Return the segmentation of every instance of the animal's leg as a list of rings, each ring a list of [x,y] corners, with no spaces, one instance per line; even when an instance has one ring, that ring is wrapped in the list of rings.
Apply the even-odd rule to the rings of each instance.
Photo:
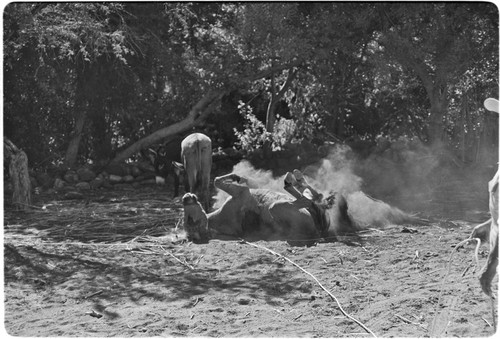
[[[198,201],[196,195],[190,193],[186,193],[183,197],[182,201],[184,209],[184,228],[188,236],[188,240],[195,242],[200,242],[204,243],[208,241],[210,237],[210,233],[208,227],[208,218],[201,205]]]
[[[179,194],[179,175],[176,173],[175,172],[173,176],[174,178],[174,198],[178,196]]]
[[[247,179],[239,176],[233,173],[221,176],[214,179],[214,186],[224,191],[232,196],[237,196],[245,191],[249,191],[249,188],[245,184]]]
[[[297,181],[295,177],[292,173],[288,172],[287,172],[284,179],[284,189],[289,193],[295,198],[298,200],[302,198],[303,197],[302,192],[297,189]]]
[[[210,202],[209,204],[210,197],[209,190],[210,178],[209,174],[203,173],[201,179],[201,188],[202,196],[203,200],[202,200],[206,211],[208,211],[210,207]]]
[[[480,278],[480,282],[482,289],[484,293],[491,297],[492,296],[491,283],[495,275],[497,270],[498,260],[498,240],[493,243],[493,247],[490,248],[490,253],[488,257],[486,265]],[[490,229],[490,239],[498,238],[498,226],[494,227],[493,222]]]
[[[297,189],[297,181],[295,177],[292,173],[288,172],[285,176],[284,183],[284,189],[289,193],[296,199],[293,203],[297,208],[309,208],[313,206],[313,202],[302,194],[302,192]]]
[[[308,184],[303,174],[299,170],[295,169],[293,172],[293,176],[295,177],[297,185],[298,186],[300,191],[304,192],[307,188],[311,194],[313,202],[314,201],[321,201],[323,197],[323,195],[318,192]]]

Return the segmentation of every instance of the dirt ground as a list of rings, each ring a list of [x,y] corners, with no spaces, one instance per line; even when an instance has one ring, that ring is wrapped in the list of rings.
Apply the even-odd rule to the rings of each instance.
[[[119,337],[185,336],[194,337],[368,337],[372,335],[341,312],[338,304],[319,286],[318,281],[335,296],[344,311],[379,337],[486,337],[494,335],[489,301],[479,287],[473,258],[474,246],[470,245],[454,254],[448,274],[448,265],[454,245],[468,236],[474,226],[487,216],[486,210],[477,212],[475,220],[466,220],[458,210],[455,218],[441,215],[431,215],[429,226],[391,225],[382,229],[370,229],[361,234],[361,241],[320,243],[311,247],[292,247],[283,241],[253,243],[282,254],[314,276],[316,280],[287,261],[264,250],[239,241],[212,240],[208,244],[198,245],[182,241],[182,229],[175,229],[182,217],[181,205],[160,188],[145,188],[137,191],[104,191],[92,194],[82,200],[64,200],[58,195],[35,195],[35,209],[28,213],[15,212],[6,207],[4,215],[4,324],[6,332],[12,336]],[[482,265],[489,250],[484,245],[478,254]],[[498,277],[493,288],[497,291]]]

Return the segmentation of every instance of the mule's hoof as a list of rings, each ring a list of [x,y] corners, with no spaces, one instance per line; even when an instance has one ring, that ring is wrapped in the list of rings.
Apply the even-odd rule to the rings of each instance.
[[[293,174],[298,184],[303,187],[307,186],[307,184],[305,180],[304,175],[299,170],[295,169],[293,170]]]
[[[285,183],[285,184],[294,186],[297,182],[296,178],[295,177],[292,173],[288,172],[287,172],[284,179]]]

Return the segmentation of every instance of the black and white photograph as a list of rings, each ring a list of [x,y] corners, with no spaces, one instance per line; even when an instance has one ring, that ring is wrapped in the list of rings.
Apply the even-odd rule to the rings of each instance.
[[[496,335],[498,324],[499,47],[499,11],[495,2],[260,1],[146,2],[12,2],[3,4],[3,111],[3,206],[2,335],[13,337],[164,337],[285,338],[486,338]]]

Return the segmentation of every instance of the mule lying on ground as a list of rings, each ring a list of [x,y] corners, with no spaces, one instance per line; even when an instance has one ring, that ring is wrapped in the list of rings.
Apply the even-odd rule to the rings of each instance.
[[[208,210],[209,206],[209,193],[210,175],[212,164],[212,146],[211,139],[207,136],[201,133],[193,133],[186,137],[181,144],[181,155],[182,163],[174,162],[174,166],[179,170],[184,171],[184,175],[187,177],[186,186],[186,192],[192,192],[198,194],[205,209]]]
[[[289,172],[285,177],[284,188],[292,196],[262,188],[250,188],[248,179],[234,174],[230,174],[215,178],[214,185],[230,195],[220,208],[208,214],[202,209],[195,194],[185,194],[183,198],[184,212],[184,226],[191,240],[202,242],[207,241],[209,232],[213,238],[226,239],[244,238],[248,240],[286,240],[295,245],[302,245],[311,244],[322,238],[330,238],[342,234],[354,233],[357,229],[347,212],[348,208],[347,203],[343,196],[339,194],[333,194],[325,198],[308,185],[300,172],[295,170],[293,174]]]

